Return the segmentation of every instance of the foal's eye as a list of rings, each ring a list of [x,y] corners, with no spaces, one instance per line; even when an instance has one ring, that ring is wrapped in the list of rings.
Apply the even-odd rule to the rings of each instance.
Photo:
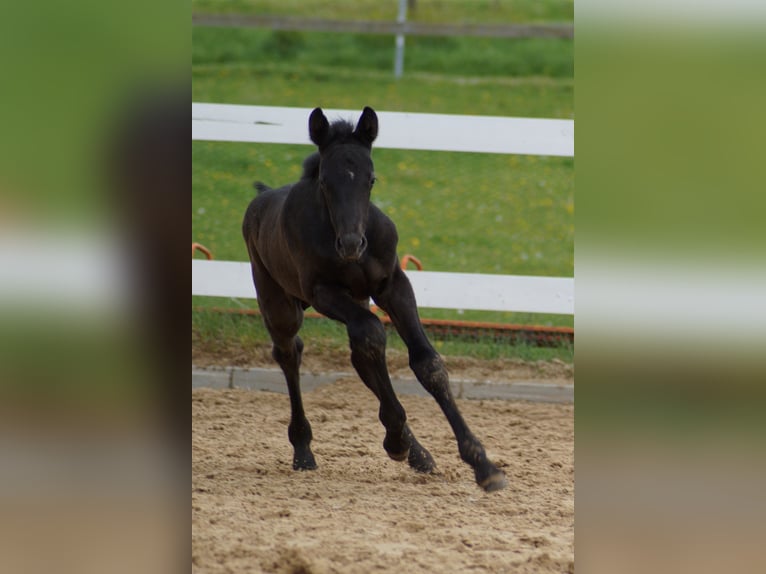
[[[374,184],[377,180],[378,179],[374,176],[371,176],[370,181],[370,186],[374,185]]]

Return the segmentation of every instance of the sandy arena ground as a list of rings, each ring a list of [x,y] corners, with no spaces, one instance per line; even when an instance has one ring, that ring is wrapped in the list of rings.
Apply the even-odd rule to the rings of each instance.
[[[492,458],[508,475],[509,488],[487,495],[475,485],[471,469],[460,461],[452,432],[435,402],[429,398],[401,396],[413,432],[434,457],[439,468],[438,475],[418,475],[405,464],[389,460],[382,447],[384,432],[377,418],[377,401],[358,379],[350,377],[303,395],[306,411],[314,432],[313,448],[319,468],[311,473],[292,471],[292,450],[287,438],[289,403],[287,395],[240,390],[193,389],[192,548],[193,573],[222,572],[329,573],[574,572],[574,406],[566,405],[501,401],[458,401],[463,415]]]

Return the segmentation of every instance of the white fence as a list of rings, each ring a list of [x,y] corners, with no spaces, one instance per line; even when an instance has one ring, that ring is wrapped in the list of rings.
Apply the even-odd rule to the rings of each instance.
[[[574,120],[569,120],[394,112],[376,111],[380,124],[379,134],[374,145],[379,148],[563,156],[574,156]],[[311,144],[308,135],[308,117],[312,109],[300,108],[192,103],[192,140],[294,144]],[[343,118],[356,121],[362,110],[323,109],[328,119]]]
[[[574,121],[564,120],[410,113],[377,111],[381,129],[374,146],[382,148],[564,156],[574,156]],[[407,273],[412,283],[419,307],[563,314],[574,314],[574,278],[561,278],[415,271]],[[312,109],[279,107],[192,103],[192,140],[295,144],[309,144],[307,120]],[[256,294],[253,286],[248,263],[221,261],[192,260],[192,294],[222,297],[255,298]],[[356,119],[362,110],[324,109],[329,119],[339,118]]]
[[[574,292],[574,280],[569,278],[561,278],[415,271],[406,271],[413,286],[419,307],[471,310],[515,311],[538,313],[573,314]],[[192,260],[192,295],[243,298],[255,298],[249,263],[225,261]]]

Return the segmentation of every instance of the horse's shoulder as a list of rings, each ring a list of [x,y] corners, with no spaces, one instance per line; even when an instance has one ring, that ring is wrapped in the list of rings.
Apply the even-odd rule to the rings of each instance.
[[[388,216],[371,203],[369,214],[367,231],[367,235],[369,242],[369,248],[372,256],[386,273],[395,264],[396,258],[396,252],[398,241],[398,235],[395,224]]]

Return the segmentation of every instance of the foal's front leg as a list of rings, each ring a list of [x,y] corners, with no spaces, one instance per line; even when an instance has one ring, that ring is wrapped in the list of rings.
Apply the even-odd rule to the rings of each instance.
[[[346,325],[351,349],[352,364],[365,384],[370,388],[380,401],[379,417],[386,430],[386,435],[383,445],[389,456],[396,461],[408,458],[413,437],[406,425],[406,415],[404,409],[395,394],[389,378],[385,360],[386,335],[384,327],[376,316],[353,300],[349,294],[336,288],[321,285],[314,288],[312,306],[321,313]]]
[[[507,486],[507,480],[503,472],[488,460],[484,447],[467,426],[456,404],[450,388],[447,371],[440,357],[427,338],[421,324],[412,287],[404,272],[398,266],[383,291],[374,298],[376,303],[388,314],[408,348],[410,366],[421,384],[436,400],[448,420],[455,434],[461,459],[473,468],[477,484],[487,491],[499,490]]]

